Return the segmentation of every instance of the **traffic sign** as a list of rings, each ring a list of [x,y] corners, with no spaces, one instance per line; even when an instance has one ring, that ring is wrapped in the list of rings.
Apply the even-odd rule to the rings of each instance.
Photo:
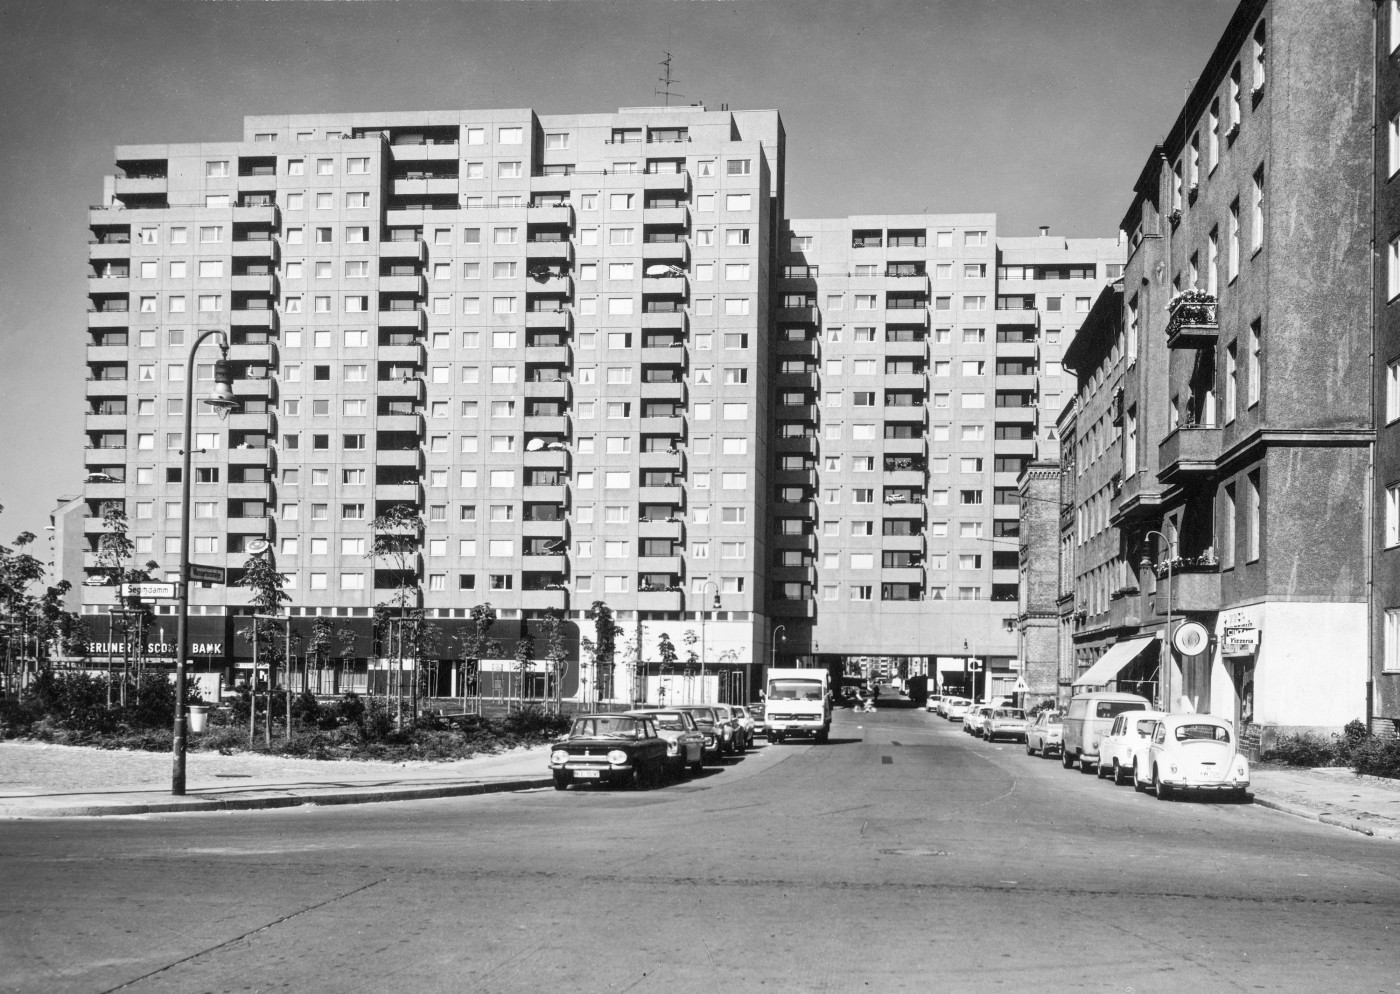
[[[218,584],[222,585],[226,583],[226,570],[222,567],[208,566],[191,563],[188,566],[188,580],[196,582]]]
[[[1206,649],[1209,641],[1209,632],[1204,626],[1197,622],[1187,621],[1178,626],[1172,636],[1172,643],[1180,654],[1191,656],[1198,654]]]
[[[1017,678],[1014,689],[1018,693],[1024,693],[1028,692],[1028,685],[1023,675]]]
[[[176,596],[175,584],[160,582],[147,582],[145,583],[124,583],[120,585],[120,594],[125,597],[131,597],[153,599],[172,598]]]

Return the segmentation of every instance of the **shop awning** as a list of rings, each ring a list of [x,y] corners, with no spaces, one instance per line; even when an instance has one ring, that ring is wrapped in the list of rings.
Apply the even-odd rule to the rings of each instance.
[[[1107,650],[1092,667],[1071,684],[1076,691],[1085,688],[1100,688],[1116,678],[1119,672],[1136,658],[1155,640],[1155,635],[1125,640],[1117,643]]]

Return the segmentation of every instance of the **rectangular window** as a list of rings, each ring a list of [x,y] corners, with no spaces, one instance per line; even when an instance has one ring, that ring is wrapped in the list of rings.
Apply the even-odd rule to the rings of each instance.
[[[1385,609],[1384,619],[1385,629],[1384,628],[1383,669],[1387,672],[1400,672],[1400,609]],[[1391,19],[1392,25],[1397,22],[1396,14],[1392,10]]]
[[[1223,487],[1220,528],[1220,564],[1222,569],[1229,569],[1235,565],[1236,523],[1236,485],[1232,483]]]
[[[1239,276],[1240,254],[1239,234],[1240,224],[1240,203],[1237,197],[1229,206],[1228,229],[1228,250],[1227,261],[1228,281],[1232,282]]]
[[[1224,386],[1224,422],[1228,424],[1234,421],[1237,413],[1238,389],[1237,344],[1232,342],[1227,348],[1225,353]]]
[[[1390,423],[1400,419],[1400,359],[1391,361],[1387,366],[1386,383],[1386,422]]]
[[[1260,470],[1255,469],[1247,475],[1248,494],[1247,519],[1247,559],[1252,562],[1258,560],[1261,554],[1261,517],[1262,503]]]
[[[1264,169],[1261,164],[1253,175],[1251,194],[1251,219],[1250,242],[1251,253],[1256,252],[1263,246],[1264,238],[1264,213],[1263,209],[1264,187]]]
[[[1262,319],[1256,319],[1250,324],[1248,341],[1249,353],[1248,357],[1247,388],[1248,394],[1247,403],[1250,408],[1259,402],[1261,395],[1262,357]]]

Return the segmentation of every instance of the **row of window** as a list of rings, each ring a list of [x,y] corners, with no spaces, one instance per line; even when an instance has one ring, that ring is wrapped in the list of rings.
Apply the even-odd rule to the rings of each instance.
[[[927,231],[914,231],[902,233],[891,233],[890,247],[922,247],[927,245]],[[794,234],[789,237],[789,251],[800,254],[812,251],[818,236],[809,234]],[[968,229],[962,232],[962,246],[970,248],[988,247],[988,230]],[[953,248],[956,232],[952,230],[936,230],[933,236],[933,246],[940,248]],[[859,233],[859,245],[852,245],[859,248],[882,247],[884,240],[879,232]],[[844,241],[846,237],[844,232],[838,236]]]

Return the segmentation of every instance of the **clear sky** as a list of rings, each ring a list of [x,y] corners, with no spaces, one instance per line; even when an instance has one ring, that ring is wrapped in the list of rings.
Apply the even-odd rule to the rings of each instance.
[[[191,0],[0,0],[0,505],[0,541],[26,528],[39,534],[59,496],[81,492],[82,471],[87,205],[97,202],[117,144],[238,139],[244,114],[528,106],[542,113],[604,112],[661,102],[653,93],[665,50],[686,102],[780,110],[788,133],[788,213],[808,217],[863,213],[994,211],[1002,234],[1034,234],[1038,224],[1072,236],[1113,236],[1146,156],[1174,119],[1188,81],[1200,71],[1235,7],[1235,0],[407,0],[396,2],[195,2]]]

